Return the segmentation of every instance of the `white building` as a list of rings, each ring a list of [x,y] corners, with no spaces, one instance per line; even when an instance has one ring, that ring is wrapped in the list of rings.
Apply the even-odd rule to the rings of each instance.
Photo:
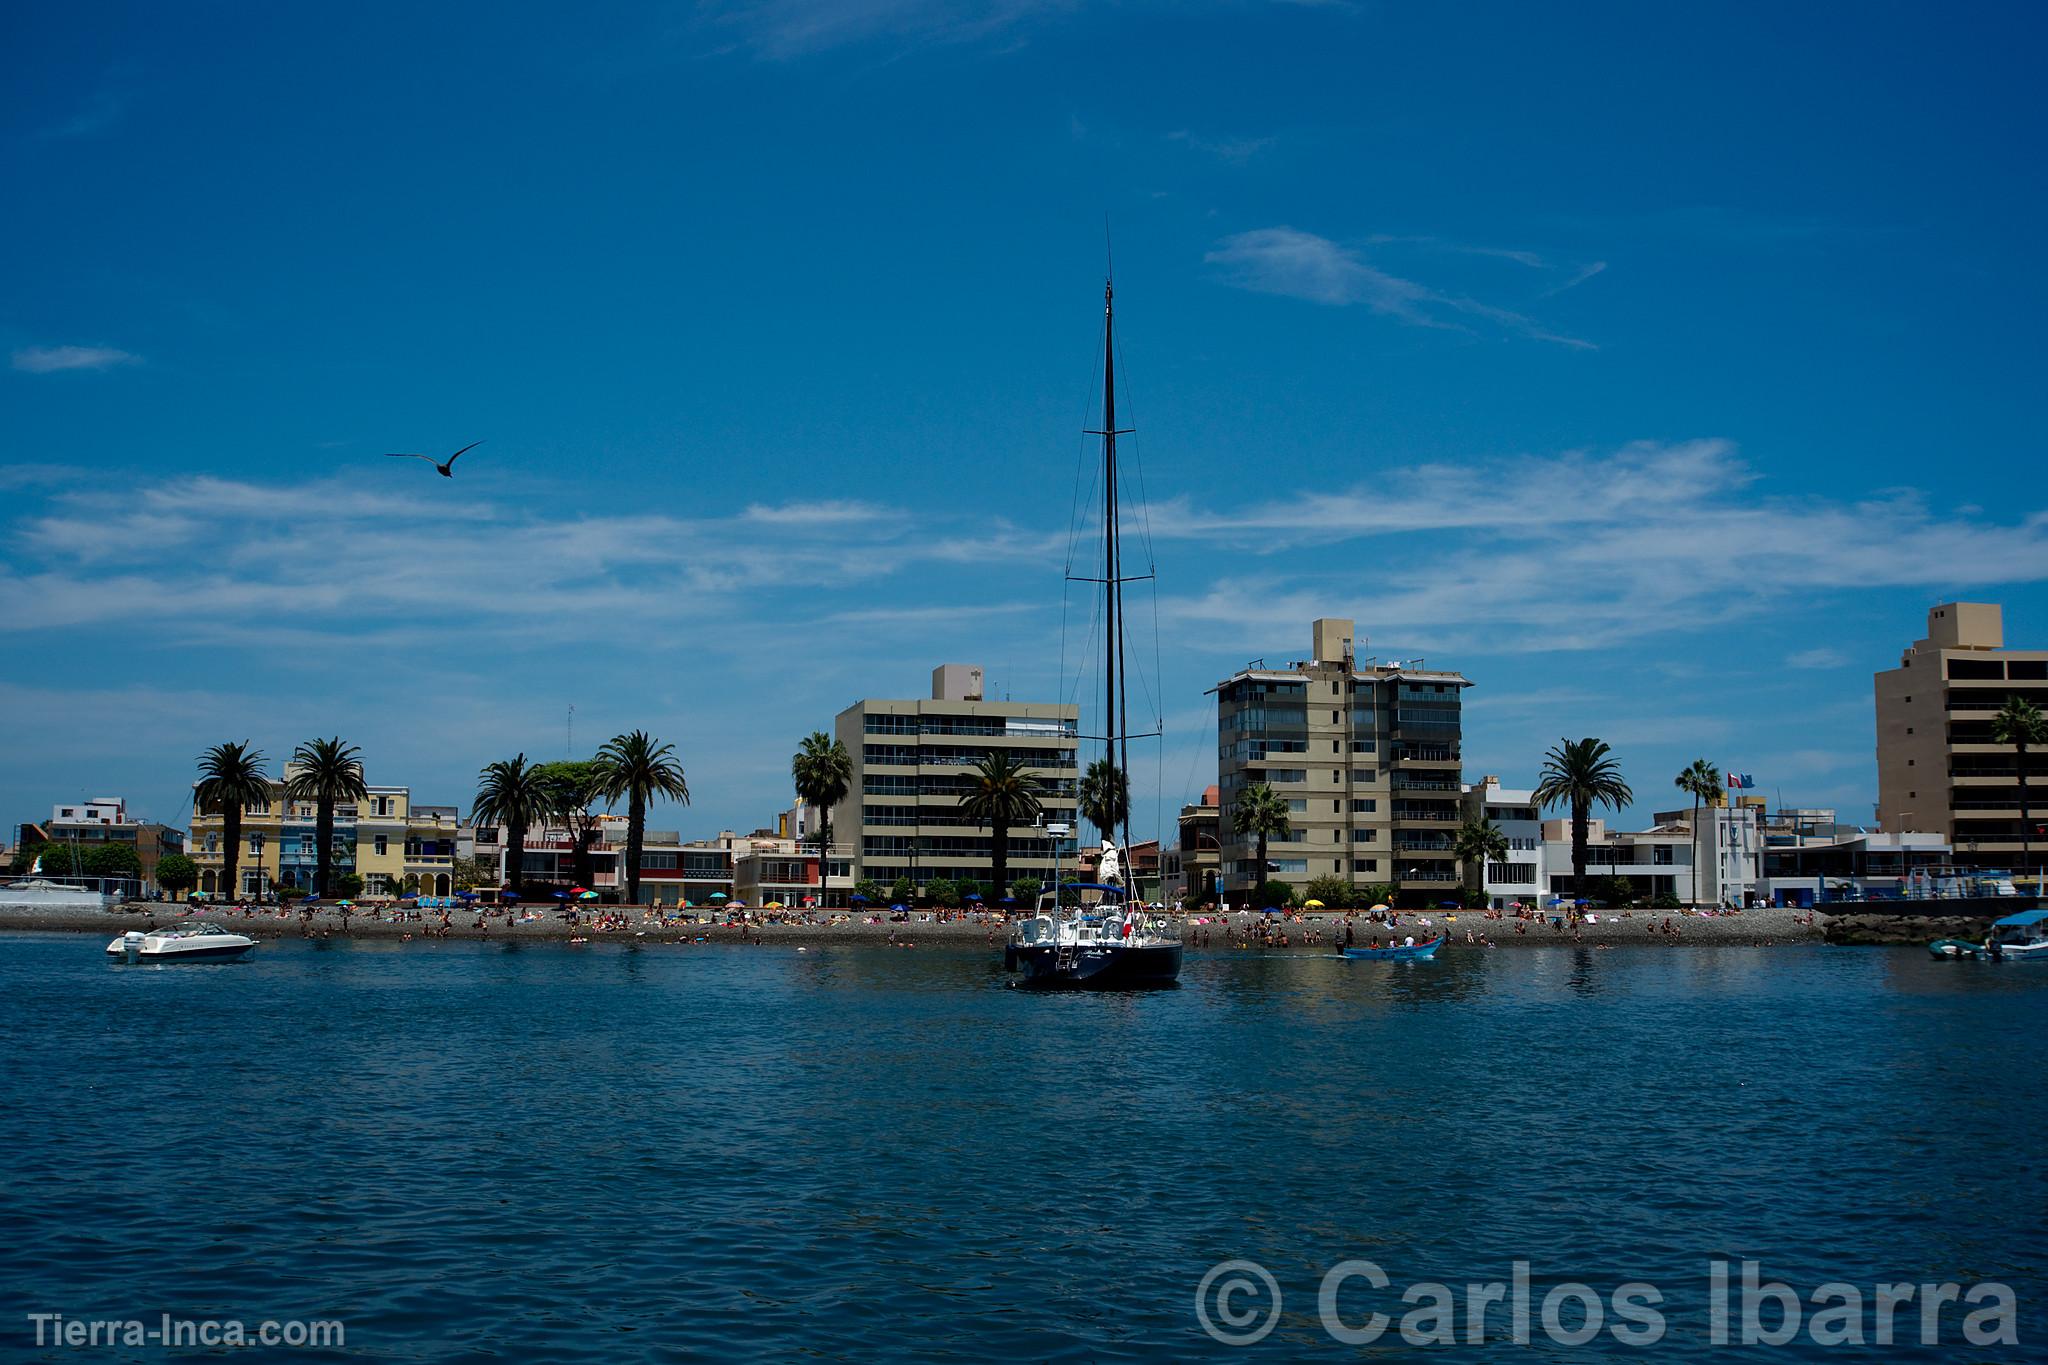
[[[1510,853],[1504,861],[1487,863],[1484,869],[1467,869],[1466,883],[1469,889],[1475,881],[1489,908],[1506,909],[1515,904],[1539,905],[1549,888],[1541,815],[1532,790],[1502,788],[1498,776],[1488,775],[1464,789],[1464,814],[1467,821],[1488,820],[1498,827],[1507,840]]]

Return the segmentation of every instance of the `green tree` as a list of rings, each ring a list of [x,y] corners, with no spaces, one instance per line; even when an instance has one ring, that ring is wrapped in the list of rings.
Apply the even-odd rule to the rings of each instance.
[[[896,905],[909,906],[915,899],[916,889],[908,875],[899,875],[892,884],[889,894],[891,904]]]
[[[1267,784],[1259,783],[1246,788],[1237,796],[1232,817],[1234,831],[1240,838],[1249,837],[1255,841],[1256,884],[1265,885],[1269,871],[1269,839],[1290,833],[1291,824],[1287,802]]]
[[[159,859],[157,871],[157,881],[162,889],[175,895],[188,892],[198,884],[199,866],[189,857],[183,854],[172,854]]]
[[[869,904],[881,903],[888,890],[877,881],[871,878],[863,878],[856,882],[852,890],[854,895]]]
[[[1330,874],[1316,877],[1309,881],[1303,890],[1303,901],[1320,900],[1327,909],[1346,909],[1351,907],[1356,893],[1349,879],[1338,875]]]
[[[1252,909],[1289,907],[1296,903],[1296,893],[1291,883],[1275,879],[1262,882],[1254,889]]]
[[[243,815],[247,807],[268,805],[272,791],[271,781],[263,771],[264,756],[246,742],[218,744],[199,757],[200,779],[194,790],[195,811],[203,815],[218,815],[222,824],[223,871],[221,889],[223,894],[238,895],[239,883],[237,877]]]
[[[1694,903],[1698,904],[1703,862],[1700,813],[1703,802],[1711,804],[1720,794],[1720,773],[1706,758],[1697,758],[1674,778],[1674,786],[1693,798],[1692,839],[1692,868],[1691,881]]]
[[[1020,877],[1013,882],[1008,893],[1020,906],[1035,907],[1038,899],[1044,890],[1044,884],[1040,879],[1031,877]]]
[[[493,869],[489,869],[476,857],[456,857],[452,864],[451,885],[458,890],[467,890],[487,886],[496,888],[497,882]]]
[[[332,872],[335,809],[338,803],[361,801],[368,797],[359,750],[336,737],[303,743],[295,749],[287,769],[286,798],[293,801],[312,801],[316,809],[316,867],[313,891],[316,896],[327,896]]]
[[[2031,862],[2031,819],[2028,764],[2029,748],[2048,742],[2048,720],[2034,703],[2016,694],[2009,697],[1993,718],[1992,735],[1995,742],[2015,748],[2021,842],[2021,865],[2024,870]]]
[[[577,885],[589,889],[594,878],[594,847],[601,833],[601,818],[592,808],[605,800],[605,769],[597,760],[567,760],[538,764],[533,767],[547,796],[547,819],[559,823],[569,834],[572,846],[573,874]]]
[[[334,877],[334,894],[340,898],[351,900],[362,895],[364,883],[361,876],[353,872],[344,872]]]
[[[505,854],[504,880],[517,892],[523,887],[524,847],[531,824],[547,819],[552,795],[537,766],[528,764],[522,752],[514,760],[493,762],[481,770],[472,810],[472,821],[476,824],[500,826],[503,831]]]
[[[1362,907],[1367,908],[1379,904],[1392,905],[1398,893],[1398,887],[1392,883],[1374,883],[1362,887],[1360,893]]]
[[[934,877],[927,882],[925,890],[925,899],[933,905],[948,908],[958,907],[962,897],[955,881],[942,877]]]
[[[1116,828],[1127,823],[1129,808],[1129,790],[1127,776],[1109,758],[1103,757],[1091,763],[1080,784],[1078,802],[1081,813],[1099,832],[1102,838],[1112,843],[1116,841]]]
[[[819,819],[815,842],[819,853],[819,905],[825,904],[830,875],[833,810],[846,796],[850,788],[852,769],[849,752],[841,741],[818,730],[805,737],[791,761],[792,778],[799,801],[818,807]]]
[[[684,771],[674,757],[673,746],[661,743],[643,731],[635,731],[609,739],[597,756],[606,773],[605,796],[613,802],[624,796],[628,804],[627,879],[627,904],[639,904],[641,860],[648,803],[659,796],[687,805],[690,799]]]
[[[1484,897],[1485,868],[1488,863],[1504,862],[1509,852],[1508,836],[1493,821],[1482,816],[1479,820],[1464,822],[1454,838],[1454,850],[1465,867],[1469,886]]]
[[[83,858],[83,864],[86,875],[97,877],[139,879],[142,873],[141,861],[136,848],[124,843],[99,842],[87,846]]]
[[[971,772],[968,789],[959,802],[963,815],[990,828],[994,887],[997,900],[1008,893],[1009,832],[1012,826],[1033,824],[1042,810],[1040,783],[1006,751],[996,750],[986,755]]]
[[[1570,809],[1572,825],[1572,857],[1575,893],[1585,886],[1590,814],[1597,804],[1618,811],[1634,798],[1606,742],[1590,736],[1577,741],[1562,740],[1545,754],[1540,782],[1533,793],[1537,802],[1545,807],[1563,805]]]

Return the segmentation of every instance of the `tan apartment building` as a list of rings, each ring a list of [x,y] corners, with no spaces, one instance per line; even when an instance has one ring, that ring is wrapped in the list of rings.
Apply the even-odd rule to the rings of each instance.
[[[1046,822],[1075,826],[1078,788],[1078,706],[1057,703],[992,700],[984,695],[984,672],[978,665],[943,665],[932,672],[931,698],[910,700],[866,699],[838,714],[834,732],[849,752],[853,770],[849,793],[833,812],[834,861],[850,853],[853,877],[888,884],[906,876],[920,891],[934,879],[991,881],[990,831],[959,813],[960,800],[970,787],[972,767],[991,751],[1007,750],[1039,780]],[[1038,831],[1026,828],[1011,831],[1008,853],[1009,876],[1051,882],[1056,869],[1054,843]],[[1071,872],[1074,854],[1070,839],[1063,855]]]
[[[2033,869],[2023,867],[2016,749],[1992,740],[1992,719],[2009,696],[2024,696],[2048,711],[2048,652],[2004,649],[2001,606],[1993,603],[1946,603],[1930,609],[1926,636],[1904,650],[1898,668],[1875,673],[1876,735],[1879,784],[1878,819],[1886,832],[1922,831],[1947,835],[1958,865],[2006,869],[2031,878]],[[2033,789],[2032,861],[2048,859],[2048,790]],[[2037,771],[2048,771],[2048,761],[2030,753],[2030,786]]]
[[[1263,878],[1256,864],[1256,841],[1236,832],[1236,801],[1246,788],[1265,782],[1288,803],[1291,829],[1267,848],[1271,875],[1295,883],[1327,874],[1346,877],[1356,885],[1387,883],[1424,895],[1455,890],[1461,875],[1452,845],[1461,816],[1461,697],[1470,682],[1457,672],[1427,669],[1423,660],[1385,662],[1356,659],[1353,621],[1326,617],[1312,623],[1312,658],[1275,668],[1258,661],[1217,684],[1220,808],[1221,875],[1226,892],[1241,896]]]

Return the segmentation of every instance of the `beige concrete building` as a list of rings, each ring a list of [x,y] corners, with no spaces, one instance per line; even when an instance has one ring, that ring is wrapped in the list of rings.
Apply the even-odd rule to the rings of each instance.
[[[861,700],[837,715],[834,731],[851,756],[853,772],[848,796],[833,812],[834,861],[851,854],[851,877],[889,884],[905,876],[921,891],[933,878],[989,882],[993,875],[988,828],[970,822],[957,810],[974,765],[992,750],[1008,750],[1040,781],[1045,822],[1075,826],[1078,785],[1078,706],[1053,703],[992,700],[984,696],[983,670],[979,666],[945,665],[933,671],[930,700]],[[1054,843],[1037,830],[1023,828],[1010,831],[1009,876],[1051,882],[1055,872]],[[1070,839],[1064,857],[1071,873],[1074,855]]]
[[[1313,657],[1274,668],[1259,660],[1218,684],[1221,874],[1226,892],[1238,898],[1262,879],[1256,864],[1256,841],[1236,832],[1236,800],[1247,787],[1266,782],[1289,803],[1291,829],[1283,838],[1268,840],[1271,875],[1297,885],[1315,876],[1342,875],[1357,885],[1392,883],[1411,893],[1455,892],[1461,877],[1452,844],[1461,818],[1461,696],[1469,681],[1457,672],[1428,669],[1421,659],[1383,662],[1355,658],[1353,621],[1326,617],[1313,622]]]
[[[2031,878],[2033,871],[2022,864],[2048,859],[2048,837],[2033,833],[2030,857],[2022,851],[2016,750],[1992,741],[1992,718],[2010,695],[2024,696],[2048,711],[2048,652],[2004,649],[2001,607],[1997,604],[1947,603],[1929,610],[1927,634],[1903,652],[1899,667],[1875,674],[1876,740],[1879,775],[1878,819],[1886,832],[1921,831],[1947,835],[1960,865],[2007,869]],[[2048,783],[2038,782],[2037,774],[2048,773],[2048,756],[2029,753],[2032,818],[2037,830],[2048,825]]]

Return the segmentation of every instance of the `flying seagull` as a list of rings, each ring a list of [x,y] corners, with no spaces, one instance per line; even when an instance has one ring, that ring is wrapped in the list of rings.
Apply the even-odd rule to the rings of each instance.
[[[408,453],[387,453],[388,458],[414,458],[424,460],[434,465],[441,476],[452,478],[452,467],[456,459],[468,450],[484,442],[478,441],[457,451],[444,462],[436,461],[430,456],[424,454]]]

